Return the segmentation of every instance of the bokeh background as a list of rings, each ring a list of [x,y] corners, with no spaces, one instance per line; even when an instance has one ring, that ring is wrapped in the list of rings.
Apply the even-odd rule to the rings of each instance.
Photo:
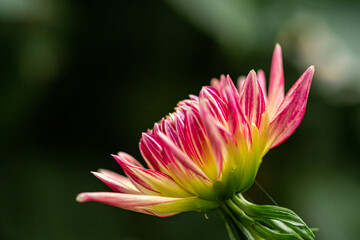
[[[235,79],[253,69],[263,68],[269,77],[271,54],[277,41],[283,48],[286,89],[290,87],[309,65],[316,65],[316,70],[305,117],[297,131],[284,143],[267,154],[256,179],[280,205],[293,209],[311,226],[320,228],[317,239],[335,240],[344,239],[357,239],[360,234],[359,217],[360,188],[359,184],[360,106],[360,2],[355,0],[338,1],[332,0],[306,1],[222,0],[107,1],[53,0],[0,0],[0,146],[1,156],[0,239],[8,240],[27,239],[118,239],[125,240],[148,239],[227,239],[227,234],[218,212],[209,213],[207,218],[202,214],[186,213],[170,218],[162,219],[131,212],[95,203],[80,204],[74,201],[77,193],[84,191],[105,191],[107,187],[89,173],[92,169],[105,168],[121,172],[120,168],[109,154],[124,150],[141,160],[137,146],[142,132],[173,110],[177,102],[191,94],[195,94],[214,77],[229,73]],[[256,185],[245,195],[257,204],[272,204],[265,194]]]

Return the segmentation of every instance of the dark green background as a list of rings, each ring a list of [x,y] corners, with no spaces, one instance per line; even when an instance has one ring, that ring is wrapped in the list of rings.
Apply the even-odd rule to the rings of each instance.
[[[230,74],[234,80],[252,69],[264,68],[268,78],[273,47],[277,41],[283,46],[286,86],[287,90],[308,66],[314,64],[316,71],[305,117],[297,131],[284,143],[267,154],[256,178],[280,205],[293,209],[312,227],[319,227],[318,239],[356,239],[360,234],[358,226],[360,193],[359,180],[360,117],[359,90],[359,70],[350,64],[356,64],[360,55],[357,46],[359,35],[359,3],[352,1],[303,1],[299,3],[288,1],[243,1],[227,0],[198,5],[199,1],[126,1],[0,0],[0,146],[1,154],[0,239],[120,239],[124,240],[151,239],[228,239],[218,212],[209,213],[207,220],[203,214],[184,213],[174,217],[162,219],[131,212],[95,203],[78,204],[74,199],[81,191],[108,191],[107,187],[90,174],[91,169],[105,168],[121,172],[120,168],[109,154],[124,151],[141,160],[137,146],[142,132],[173,110],[176,103],[191,94],[198,94],[202,86],[221,74]],[[325,45],[330,37],[335,37],[330,48],[336,52],[309,53],[299,61],[299,54],[308,49],[319,49],[311,37],[320,32],[320,46]],[[270,200],[255,186],[245,195],[255,203],[270,204]],[[346,69],[348,61],[352,70],[346,75],[325,74],[331,70]],[[328,75],[340,82],[347,80],[345,85],[334,85],[329,89]],[[322,60],[337,59],[339,63],[329,69]],[[313,32],[305,32],[312,26],[312,19],[320,19]],[[346,49],[353,58],[341,60]]]

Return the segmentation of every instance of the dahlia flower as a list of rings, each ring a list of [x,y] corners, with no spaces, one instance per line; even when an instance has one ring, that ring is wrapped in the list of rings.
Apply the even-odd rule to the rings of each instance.
[[[101,169],[92,173],[115,192],[89,192],[81,193],[76,197],[79,202],[95,201],[125,209],[161,217],[166,217],[188,211],[205,212],[217,208],[221,209],[231,238],[238,239],[241,235],[249,239],[287,239],[286,236],[292,239],[313,239],[313,233],[297,215],[288,209],[275,206],[258,206],[247,201],[240,195],[252,186],[263,157],[269,150],[286,140],[296,129],[304,116],[308,95],[314,71],[314,66],[308,68],[285,95],[281,47],[277,44],[273,54],[270,75],[269,88],[267,92],[264,72],[260,69],[257,73],[253,70],[245,77],[239,77],[236,87],[229,76],[222,76],[218,79],[213,79],[210,86],[203,87],[198,96],[190,95],[189,99],[179,102],[174,112],[165,117],[150,130],[142,134],[139,147],[148,169],[131,156],[123,152],[112,156],[124,170],[126,177],[108,170]]]

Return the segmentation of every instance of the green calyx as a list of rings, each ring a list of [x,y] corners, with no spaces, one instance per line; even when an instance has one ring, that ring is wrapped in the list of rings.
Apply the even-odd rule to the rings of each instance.
[[[299,216],[292,211],[283,207],[268,205],[258,205],[248,202],[240,193],[227,200],[220,205],[220,210],[225,221],[228,232],[231,240],[237,240],[241,239],[248,240],[270,239],[275,240],[293,239],[300,240],[311,240],[315,239],[315,235]]]

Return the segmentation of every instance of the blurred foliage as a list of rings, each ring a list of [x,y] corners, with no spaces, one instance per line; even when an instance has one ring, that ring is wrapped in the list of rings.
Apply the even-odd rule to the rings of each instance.
[[[360,220],[357,211],[360,198],[358,148],[360,144],[359,66],[359,5],[359,1],[260,1],[212,0],[120,1],[0,0],[0,91],[1,177],[0,186],[4,193],[0,200],[0,239],[226,239],[226,232],[218,212],[210,213],[208,221],[202,214],[188,213],[165,219],[142,215],[95,203],[79,204],[75,202],[75,195],[82,191],[105,191],[106,187],[88,172],[101,167],[122,172],[109,155],[123,150],[141,159],[137,146],[142,131],[146,131],[156,121],[171,111],[178,101],[198,92],[213,77],[228,73],[235,79],[253,69],[263,68],[268,76],[273,47],[277,41],[283,46],[286,84],[288,89],[308,65],[315,64],[316,71],[305,117],[298,130],[285,143],[269,152],[262,165],[257,179],[279,204],[294,210],[311,226],[320,228],[319,239],[356,239],[360,234],[357,224]],[[261,204],[271,203],[255,185],[246,195],[253,202]]]

